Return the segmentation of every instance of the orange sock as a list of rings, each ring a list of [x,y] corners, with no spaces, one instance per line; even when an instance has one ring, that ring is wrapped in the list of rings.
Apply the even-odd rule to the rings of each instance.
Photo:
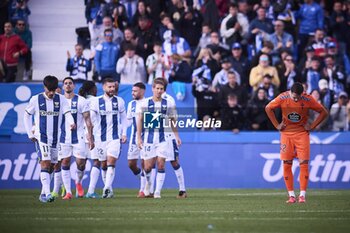
[[[283,172],[284,179],[286,187],[288,191],[293,191],[294,189],[294,183],[292,171],[292,164],[284,163],[283,166],[284,171]]]
[[[308,183],[309,174],[308,167],[309,169],[308,164],[300,164],[300,190],[302,191],[306,191]]]

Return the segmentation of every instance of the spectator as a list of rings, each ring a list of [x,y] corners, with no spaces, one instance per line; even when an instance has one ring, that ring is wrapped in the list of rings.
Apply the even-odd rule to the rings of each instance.
[[[93,25],[100,25],[102,22],[102,18],[103,18],[102,14],[102,10],[101,10],[105,1],[103,0],[88,0],[85,10],[85,17],[90,28],[90,24]]]
[[[13,32],[12,25],[10,22],[6,22],[4,26],[4,34],[0,36],[0,58],[3,59],[6,66],[5,70],[6,70],[5,82],[14,82],[16,78],[17,72],[17,67],[19,58],[22,54],[22,56],[26,54],[28,50],[28,48],[23,40],[17,35]]]
[[[230,4],[229,9],[229,14],[222,20],[220,28],[220,34],[221,34],[223,38],[223,42],[227,44],[227,45],[231,45],[236,42],[241,42],[242,39],[247,37],[248,34],[249,24],[247,17],[241,13],[238,12],[238,8],[236,4]]]
[[[273,31],[273,25],[270,19],[266,18],[266,12],[265,8],[261,7],[260,6],[257,10],[257,17],[250,23],[249,30],[250,34],[249,35],[250,40],[252,41],[255,46],[255,51],[257,52],[261,50],[263,46],[263,41],[267,40],[268,39],[268,35],[272,33]]]
[[[248,97],[246,89],[241,87],[237,82],[237,80],[234,72],[233,71],[229,71],[228,74],[228,83],[220,87],[218,94],[218,97],[219,101],[221,104],[226,102],[226,99],[229,94],[234,94],[237,96],[238,104],[244,108],[246,105]]]
[[[326,54],[326,48],[327,40],[325,37],[325,33],[323,29],[316,29],[313,42],[312,40],[310,44],[314,49],[315,55],[321,58],[324,58]]]
[[[228,2],[230,1],[224,0],[215,0],[215,2],[218,8],[220,18],[224,18],[226,15],[229,9]]]
[[[170,17],[170,18],[174,25],[173,25],[175,29],[179,31],[180,30],[180,26],[179,24],[181,16],[182,14],[183,16],[184,12],[188,10],[187,6],[185,5],[183,0],[171,0],[170,2],[169,0],[169,5],[167,9],[167,13]]]
[[[285,56],[285,57],[283,60],[283,67],[279,73],[280,80],[281,84],[280,83],[279,91],[282,92],[289,90],[290,90],[291,86],[296,82],[301,82],[300,78],[301,74],[297,69],[294,63],[292,55],[289,54]]]
[[[219,24],[220,18],[218,8],[216,4],[215,0],[204,0],[204,4],[202,5],[201,12],[203,16],[203,22],[209,25],[211,29],[213,31],[220,27],[219,26],[221,25]]]
[[[14,32],[21,37],[21,38],[25,43],[28,49],[28,52],[24,55],[20,57],[24,59],[25,66],[25,70],[23,75],[23,79],[24,81],[29,79],[31,67],[32,65],[32,54],[31,50],[32,46],[32,33],[26,25],[24,20],[17,20],[17,23]]]
[[[67,58],[66,71],[68,71],[71,78],[72,77],[75,81],[76,82],[82,82],[87,80],[88,78],[88,74],[91,70],[91,63],[90,59],[86,59],[83,55],[83,46],[79,44],[75,45],[75,56],[72,58],[70,53],[67,49]]]
[[[322,7],[317,3],[314,2],[314,0],[304,0],[304,3],[300,8],[295,14],[296,19],[300,20],[299,30],[299,34],[298,39],[299,39],[298,46],[299,44],[298,52],[299,58],[307,45],[310,39],[314,34],[317,28],[318,29],[323,29],[324,27],[324,16]]]
[[[4,24],[8,21],[9,17],[9,13],[10,1],[0,1],[0,35],[4,33]]]
[[[221,71],[220,71],[216,74],[212,83],[212,86],[213,90],[218,91],[219,91],[220,87],[227,84],[228,82],[228,73],[231,71],[235,73],[236,80],[239,85],[241,84],[241,80],[240,76],[231,66],[231,64],[228,58],[223,58],[221,61]]]
[[[191,50],[189,45],[187,41],[183,38],[176,35],[174,30],[169,30],[164,33],[164,38],[163,49],[164,53],[168,56],[170,56],[173,54],[177,54],[181,56],[186,59],[191,57]]]
[[[210,116],[210,118],[214,118],[218,116],[219,114],[219,103],[217,99],[217,95],[216,93],[211,91],[211,87],[210,80],[203,78],[199,78],[195,77],[193,78],[192,87],[192,93],[195,98],[196,98],[196,102],[197,110],[196,108],[197,118],[198,120],[202,120],[205,116]]]
[[[272,52],[274,48],[272,42],[267,40],[263,42],[263,48],[255,54],[254,52],[254,56],[251,59],[251,67],[257,66],[259,63],[260,56],[263,54],[266,54],[268,57],[269,62],[271,65],[273,61],[272,56]],[[249,57],[248,59],[250,60]]]
[[[214,31],[210,33],[210,44],[207,45],[207,49],[208,48],[212,51],[214,59],[218,62],[224,57],[228,56],[229,54],[229,46],[225,44],[220,42],[220,37],[218,32]]]
[[[330,111],[330,115],[332,119],[333,124],[332,125],[332,131],[348,131],[349,129],[349,124],[348,126],[349,119],[349,115],[347,109],[348,100],[348,96],[346,92],[340,92],[339,95],[337,103],[333,104]]]
[[[273,125],[272,127],[270,121],[268,118],[265,111],[265,108],[269,101],[267,98],[266,91],[262,88],[258,88],[253,97],[248,103],[245,114],[246,118],[247,129],[252,130],[264,131],[273,129]]]
[[[272,76],[268,74],[267,74],[265,75],[264,76],[262,82],[260,85],[260,88],[263,88],[266,92],[267,99],[270,101],[276,97],[279,94],[278,89],[272,82]]]
[[[149,76],[148,77],[148,84],[152,84],[154,79],[157,78],[161,77],[165,79],[168,79],[168,71],[170,68],[170,63],[167,56],[163,53],[162,52],[162,46],[161,42],[155,42],[153,46],[153,51],[155,52],[147,57],[146,64],[147,72]]]
[[[190,67],[187,62],[183,61],[181,56],[178,54],[174,54],[172,55],[171,56],[171,61],[172,65],[169,76],[169,83],[175,82],[190,83],[192,82],[192,80],[191,76],[192,72]]]
[[[250,73],[249,82],[254,91],[259,87],[262,82],[265,75],[268,74],[272,77],[272,83],[278,88],[280,84],[280,81],[276,68],[269,65],[269,59],[267,55],[266,54],[262,54],[259,59],[259,65],[255,67],[253,67]]]
[[[117,71],[120,76],[121,76],[120,81],[122,84],[134,84],[138,82],[141,82],[145,83],[146,81],[146,72],[143,59],[135,53],[136,48],[132,45],[130,44],[125,46],[124,51],[125,51],[125,55],[118,60],[117,65]]]
[[[273,54],[273,64],[275,64],[278,59],[281,49],[288,49],[291,51],[293,51],[293,45],[294,43],[292,35],[284,31],[284,25],[283,21],[279,20],[276,20],[274,24],[275,32],[269,36],[269,40],[273,43],[274,47]]]
[[[97,72],[101,79],[100,78],[101,82],[104,78],[110,77],[114,79],[116,81],[120,82],[120,78],[118,74],[116,72],[116,66],[120,51],[120,46],[117,44],[113,42],[113,34],[112,29],[105,29],[104,36],[105,38],[105,42],[103,42],[96,47],[96,53],[94,61],[95,61],[95,67]]]
[[[11,11],[10,15],[11,21],[14,25],[17,21],[17,20],[21,20],[25,21],[26,24],[29,24],[28,17],[31,13],[27,5],[27,2],[24,0],[15,0],[14,7],[13,5]]]
[[[311,68],[311,63],[315,53],[314,52],[314,48],[311,46],[307,46],[309,47],[306,47],[304,55],[299,61],[298,68],[299,71],[303,73],[306,71],[304,70]]]
[[[222,125],[221,124],[221,129],[223,130],[227,130],[231,131],[235,133],[239,133],[239,131],[243,129],[244,123],[244,116],[243,111],[240,105],[238,105],[238,100],[236,95],[232,94],[231,94],[227,96],[227,98],[224,107],[222,107],[220,113]]]
[[[196,49],[194,53],[194,57],[198,57],[197,56],[202,48],[205,48],[210,44],[211,40],[210,38],[211,30],[209,26],[210,25],[204,24],[202,26],[201,38],[200,36],[199,42]]]
[[[149,55],[152,54],[153,48],[153,44],[156,39],[157,35],[152,25],[152,22],[145,16],[139,16],[138,19],[138,24],[137,22],[138,27],[136,28],[135,33],[138,39],[137,43],[141,46],[143,47],[142,52],[138,53],[145,61]]]
[[[91,47],[92,51],[94,51],[96,46],[101,43],[105,41],[105,37],[104,33],[106,29],[110,29],[112,33],[112,41],[117,44],[118,44],[119,46],[123,39],[123,34],[121,30],[117,28],[113,28],[113,23],[111,17],[107,16],[105,16],[102,21],[102,25],[89,24],[89,30],[91,38]]]
[[[108,3],[103,7],[102,12],[103,10],[102,15],[111,17],[113,22],[113,27],[115,28],[119,28],[122,32],[128,24],[128,18],[126,12],[125,6],[115,0],[113,2]],[[108,13],[104,12],[104,10],[107,10]],[[108,5],[108,4],[112,4],[113,5]],[[110,10],[111,12],[111,13],[109,12]],[[107,9],[104,8],[106,7]]]
[[[152,23],[151,18],[151,17],[147,11],[146,3],[142,0],[141,0],[137,2],[137,9],[131,21],[131,26],[136,27],[138,25],[139,19],[140,17],[148,19],[150,23]]]
[[[132,28],[128,27],[124,30],[124,39],[121,44],[121,54],[119,55],[123,56],[124,54],[124,49],[127,45],[131,44],[132,45],[136,48],[136,54],[142,54],[144,50],[144,45],[141,43],[139,43],[139,40],[135,34],[134,30]]]
[[[343,52],[339,52],[339,50],[337,47],[336,43],[332,41],[328,42],[326,47],[327,49],[327,54],[333,56],[334,60],[335,60],[335,64],[344,69],[345,73],[347,77],[350,77],[350,60],[345,50],[340,50]]]
[[[176,34],[177,33],[173,24],[171,21],[171,17],[167,14],[163,13],[160,17],[161,22],[158,26],[157,28],[160,39],[164,42],[164,33],[169,30],[174,30]]]
[[[314,91],[313,89],[310,95],[315,99],[315,100],[321,104],[322,104],[321,99],[321,95],[319,90],[318,89],[314,89]],[[319,113],[315,111],[311,110],[309,110],[309,114],[308,123],[311,124],[319,116]],[[318,125],[314,130],[316,131],[320,131],[327,128],[327,122],[329,122],[325,120],[325,121]]]
[[[335,101],[334,96],[335,96],[334,91],[330,90],[328,84],[327,80],[323,79],[321,79],[318,84],[318,87],[320,91],[320,96],[321,102],[326,109],[329,111],[332,105]]]
[[[248,4],[248,0],[239,0],[238,3],[238,8],[239,12],[246,16],[247,17],[249,22],[250,22],[256,17],[256,13],[253,11],[252,10],[251,5]]]
[[[324,60],[325,64],[325,66],[323,69],[323,78],[327,80],[329,85],[329,88],[335,92],[335,93],[337,97],[340,92],[345,90],[345,84],[346,78],[344,70],[339,65],[335,64],[335,62],[333,56],[329,55],[327,55]]]
[[[122,2],[125,7],[128,19],[129,25],[132,21],[132,19],[135,14],[137,10],[137,4],[138,0],[126,0]]]
[[[340,47],[342,51],[346,51],[347,35],[343,32],[347,32],[349,29],[346,23],[346,16],[344,11],[343,13],[343,5],[342,1],[339,1],[339,0],[334,2],[333,8],[333,12],[331,13],[330,20],[330,24],[332,31],[332,35],[337,41],[340,45]]]
[[[320,62],[319,58],[315,56],[315,57],[312,58],[310,67],[305,69],[303,73],[302,74],[302,81],[307,83],[307,84],[308,90],[307,88],[306,93],[310,94],[313,89],[317,89],[318,88],[318,84],[321,78]]]
[[[195,69],[192,74],[192,78],[196,76],[198,78],[202,77],[207,79],[211,82],[212,82],[216,73],[220,71],[220,67],[216,61],[213,57],[211,50],[207,48],[202,48],[204,49],[201,49],[200,53],[194,64],[195,68]]]
[[[188,11],[184,12],[181,16],[179,23],[180,27],[179,30],[184,39],[188,42],[190,47],[192,51],[194,51],[199,42],[200,37],[201,33],[202,16],[201,16],[200,12],[194,9],[189,9]]]
[[[250,65],[248,59],[243,55],[242,50],[242,45],[241,47],[240,43],[237,42],[232,45],[231,53],[232,51],[232,56],[229,57],[230,62],[232,67],[235,71],[237,71],[240,76],[241,80],[241,86],[246,89],[250,88],[249,87],[249,69]]]

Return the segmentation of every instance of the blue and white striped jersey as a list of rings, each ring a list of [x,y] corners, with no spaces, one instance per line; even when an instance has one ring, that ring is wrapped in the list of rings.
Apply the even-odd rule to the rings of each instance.
[[[174,98],[165,92],[162,94],[162,98],[166,99],[167,101],[171,101],[174,105],[175,106],[176,106]],[[169,140],[175,139],[175,135],[172,130],[171,131],[170,129],[166,131],[166,139]]]
[[[57,94],[54,95],[53,99],[49,99],[44,93],[40,93],[40,94],[33,96],[30,100],[28,105],[25,110],[29,115],[34,115],[35,129],[35,136],[37,140],[50,146],[56,148],[60,135],[60,128],[63,116],[65,113],[70,112],[70,108],[68,103],[66,99],[63,95]]]
[[[126,120],[126,116],[125,103],[123,99],[119,97],[115,96],[110,98],[105,95],[103,95],[92,99],[90,105],[90,111],[95,112],[91,114],[97,116],[93,123],[94,125],[95,141],[100,142],[110,141],[113,140],[120,139],[122,134],[126,134],[125,130],[127,125]]]
[[[150,144],[163,142],[167,139],[165,137],[167,132],[170,130],[168,126],[164,125],[164,122],[169,122],[169,116],[175,116],[175,102],[169,101],[163,98],[159,101],[155,102],[151,96],[140,103],[138,110],[137,109],[137,114],[143,114],[143,118],[144,122],[143,123],[142,138],[144,143],[148,143]],[[145,128],[144,126],[149,123],[157,124],[157,127],[151,127]],[[157,116],[154,114],[161,114],[154,122],[146,122],[149,120],[155,120],[152,118]],[[150,116],[150,118],[146,119],[146,115]]]
[[[132,101],[128,103],[127,114],[127,120],[132,122],[131,126],[130,143],[131,144],[136,145],[137,143],[137,138],[136,140],[137,134],[137,117],[136,113],[137,109],[140,104],[144,99],[140,99],[142,100],[132,100]]]
[[[81,140],[85,141],[84,140],[85,136],[84,127],[84,122],[83,113],[87,112],[89,111],[89,107],[88,103],[84,97],[77,95],[73,95],[75,96],[71,99],[67,99],[67,101],[71,109],[71,113],[73,117],[76,128],[73,130],[70,129],[70,125],[65,121],[65,117],[64,115],[62,119],[61,130],[60,143],[71,144],[76,144]]]

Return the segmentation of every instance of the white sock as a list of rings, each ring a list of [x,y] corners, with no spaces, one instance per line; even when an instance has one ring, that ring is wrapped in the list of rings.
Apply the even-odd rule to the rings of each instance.
[[[89,193],[91,194],[95,192],[96,185],[98,181],[100,170],[100,169],[94,166],[93,165],[90,175],[90,181],[89,185],[88,192]]]
[[[45,194],[45,190],[44,189],[42,185],[41,194]]]
[[[70,168],[68,167],[62,167],[62,178],[64,186],[66,190],[66,193],[72,193],[71,188],[71,177]]]
[[[113,166],[108,166],[106,174],[106,179],[105,188],[107,188],[112,189],[112,185],[114,180],[115,172],[115,167]]]
[[[288,191],[289,196],[291,197],[291,196],[295,197],[295,192],[293,191]]]
[[[62,177],[61,170],[57,172],[54,172],[54,187],[53,192],[58,193],[60,188],[62,184]]]
[[[76,181],[75,179],[76,183],[82,183],[82,181],[84,174],[84,170],[82,171],[77,168],[76,173]]]
[[[144,189],[146,182],[146,178],[144,173],[145,173],[142,169],[140,179],[140,188],[139,192],[143,192],[144,190]]]
[[[156,179],[156,188],[155,193],[160,193],[162,189],[163,184],[165,179],[165,171],[161,172],[158,171]]]
[[[179,186],[179,191],[186,191],[185,186],[184,175],[182,167],[181,166],[176,170],[174,170],[175,174],[176,175]]]
[[[50,174],[46,171],[41,171],[40,175],[40,179],[42,184],[42,189],[43,189],[46,196],[49,194],[50,194],[50,183],[51,179],[50,178]]]
[[[304,196],[305,198],[306,194],[306,191],[300,191],[300,196]]]
[[[105,186],[106,184],[106,178],[107,168],[106,170],[102,169],[101,170],[102,179],[104,184]]]
[[[151,171],[150,182],[150,193],[152,193],[153,195],[154,191],[154,187],[156,175],[157,173],[155,168],[154,167]]]

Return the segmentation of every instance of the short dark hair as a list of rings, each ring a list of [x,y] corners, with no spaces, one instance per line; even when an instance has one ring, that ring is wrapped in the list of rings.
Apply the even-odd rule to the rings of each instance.
[[[104,34],[107,34],[105,33],[109,32],[113,33],[113,30],[110,28],[108,28],[104,30]]]
[[[304,92],[304,88],[302,84],[300,82],[295,82],[292,86],[291,88],[291,92],[300,95]]]
[[[229,6],[230,9],[231,7],[234,8],[238,8],[238,4],[236,3],[230,3]]]
[[[145,84],[141,82],[138,82],[136,83],[132,86],[140,88],[141,89],[145,90],[146,88]]]
[[[87,97],[87,95],[92,93],[93,88],[96,88],[96,84],[92,81],[85,81],[82,85],[79,90],[79,95],[84,96],[82,97]]]
[[[102,82],[103,84],[103,85],[109,82],[115,83],[113,82],[116,82],[112,79],[114,78],[109,77],[105,77],[107,78],[104,78]]]
[[[267,78],[271,80],[272,80],[273,77],[269,74],[265,74],[263,77],[263,78]]]
[[[58,85],[58,81],[57,77],[51,75],[47,75],[44,79],[43,82],[44,86],[50,91],[55,91],[57,89]]]
[[[69,77],[65,77],[62,82],[64,83],[66,79],[67,81],[67,79],[72,81],[74,85],[74,81],[73,78],[68,76]]]
[[[123,49],[125,51],[131,50],[136,51],[136,47],[130,42],[128,42],[124,44]]]

